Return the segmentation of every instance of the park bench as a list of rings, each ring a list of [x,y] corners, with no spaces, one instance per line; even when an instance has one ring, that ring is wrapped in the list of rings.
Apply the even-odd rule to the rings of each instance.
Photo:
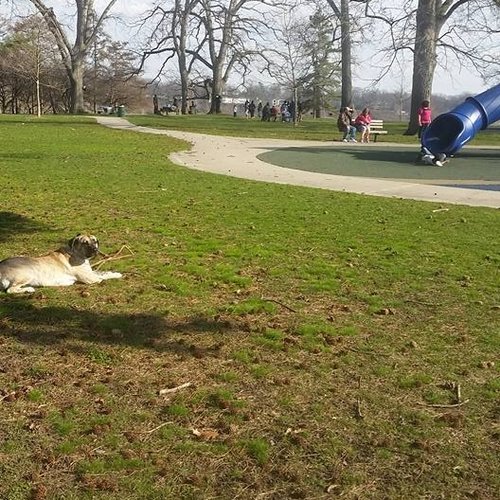
[[[384,135],[388,133],[388,132],[389,131],[383,130],[383,120],[375,119],[373,119],[370,124],[370,136],[374,136],[374,142],[377,142],[377,139],[378,135]]]

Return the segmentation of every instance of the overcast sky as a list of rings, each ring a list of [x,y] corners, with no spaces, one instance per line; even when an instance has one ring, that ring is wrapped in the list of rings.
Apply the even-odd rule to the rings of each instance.
[[[436,71],[433,86],[433,93],[437,94],[454,95],[466,93],[474,95],[483,91],[491,86],[483,82],[479,75],[475,74],[470,70],[462,69],[444,70],[438,67]],[[353,69],[355,81],[353,82],[355,87],[366,88],[372,88],[379,72],[378,68],[373,66],[373,59],[374,47],[370,50],[364,47],[356,49],[355,56],[356,60]],[[411,71],[412,63],[410,59],[404,66],[404,71],[397,67],[380,82],[375,87],[381,90],[399,91],[402,86],[407,92],[411,92]],[[130,0],[118,0],[113,10],[116,14],[125,16],[129,19],[137,18],[152,0],[144,0],[140,2],[130,2]],[[156,65],[150,65],[146,67],[147,74],[153,75],[156,69]],[[101,6],[108,3],[104,0],[96,0],[96,6]],[[253,75],[252,82],[258,82],[261,75]],[[127,31],[122,29],[121,36],[126,39]]]
[[[474,95],[487,89],[490,85],[485,84],[478,75],[469,70],[462,70],[454,69],[446,71],[438,67],[435,74],[433,89],[433,94],[455,95],[465,93]],[[378,74],[378,69],[373,64],[375,47],[370,48],[356,48],[355,62],[353,66],[354,78],[353,86],[363,88],[374,88],[374,79]],[[403,70],[396,68],[375,86],[381,90],[399,91],[402,87],[406,92],[411,92],[411,61],[407,61],[403,66]],[[113,16],[125,18],[129,21],[137,19],[144,10],[151,4],[152,0],[133,1],[129,0],[118,0],[112,11]],[[113,27],[109,26],[115,37],[134,43],[134,32],[122,23],[112,23]],[[75,4],[70,0],[46,0],[47,6],[53,6],[56,13],[60,13],[62,7]],[[95,6],[98,12],[102,12],[103,7],[108,4],[108,0],[95,0]],[[157,69],[157,65],[149,64],[146,68],[147,77],[153,75]],[[251,80],[258,83],[260,75],[255,75]],[[5,11],[6,4],[2,2],[3,7],[1,11]],[[27,6],[29,2],[25,0]]]

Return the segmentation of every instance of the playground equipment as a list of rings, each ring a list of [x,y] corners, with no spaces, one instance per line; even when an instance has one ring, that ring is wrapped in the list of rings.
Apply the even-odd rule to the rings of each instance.
[[[439,115],[423,133],[422,145],[434,155],[453,155],[457,152],[479,132],[500,119],[500,83],[490,89],[474,97],[469,97],[461,104],[449,112]]]

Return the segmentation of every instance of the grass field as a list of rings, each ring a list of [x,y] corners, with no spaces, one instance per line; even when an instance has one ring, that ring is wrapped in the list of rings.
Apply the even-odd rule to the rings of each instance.
[[[40,290],[29,296],[1,296],[0,310],[0,499],[181,499],[465,498],[494,499],[499,491],[500,406],[499,401],[500,294],[499,210],[381,198],[240,180],[176,167],[167,156],[187,145],[166,137],[106,129],[85,118],[0,116],[1,154],[0,258],[22,253],[36,255],[55,248],[80,231],[98,235],[103,253],[113,254],[126,244],[122,257],[106,262],[101,269],[121,271],[125,278],[87,286]],[[189,123],[182,118],[168,117],[164,122]],[[227,121],[215,119],[212,134]]]

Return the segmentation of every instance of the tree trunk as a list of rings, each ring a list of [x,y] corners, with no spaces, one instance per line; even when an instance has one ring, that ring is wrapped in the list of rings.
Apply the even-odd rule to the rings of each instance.
[[[341,68],[342,73],[341,107],[352,107],[352,80],[351,57],[351,49],[352,45],[351,38],[349,8],[349,0],[341,0],[341,16],[340,20],[341,24],[341,40],[342,62]]]
[[[72,70],[70,76],[70,114],[82,114],[85,112],[84,105],[83,77],[84,73],[84,68],[83,61],[79,56],[75,56],[72,61]]]
[[[183,115],[187,114],[188,102],[189,78],[189,73],[186,67],[182,67],[180,71],[181,87],[181,114]]]
[[[208,114],[221,114],[221,107],[222,93],[224,89],[224,82],[221,76],[220,71],[214,69],[213,76],[211,94],[211,104],[210,109]]]
[[[438,32],[437,23],[437,9],[436,4],[437,0],[419,0],[416,18],[416,31],[414,55],[410,119],[405,135],[413,135],[417,133],[419,127],[418,122],[418,116],[417,112],[423,100],[430,100],[432,89],[433,78],[436,65],[436,53]]]

